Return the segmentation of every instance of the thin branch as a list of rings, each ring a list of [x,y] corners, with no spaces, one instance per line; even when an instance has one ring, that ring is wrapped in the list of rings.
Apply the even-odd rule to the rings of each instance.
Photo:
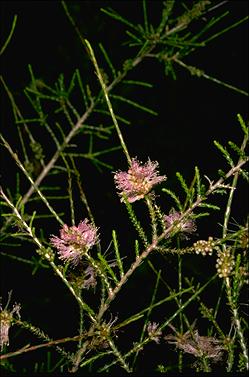
[[[249,96],[249,93],[245,91],[227,83],[216,78],[207,74],[203,71],[201,69],[197,69],[197,68],[186,64],[180,60],[176,57],[176,56],[172,58],[172,60],[189,71],[192,75],[196,75],[196,76],[205,78],[218,84],[221,85],[230,89],[246,96]]]
[[[11,202],[0,187],[0,196],[2,197],[12,210],[17,219],[21,222],[22,226],[29,236],[33,239],[34,243],[38,246],[38,250],[36,250],[38,254],[43,256],[49,263],[52,267],[55,272],[62,280],[76,299],[80,306],[85,310],[86,310],[92,322],[95,323],[96,321],[94,317],[94,312],[81,298],[76,292],[60,270],[56,265],[53,260],[53,256],[48,249],[45,249],[43,245],[35,235],[33,230],[25,221],[22,217],[18,210]]]

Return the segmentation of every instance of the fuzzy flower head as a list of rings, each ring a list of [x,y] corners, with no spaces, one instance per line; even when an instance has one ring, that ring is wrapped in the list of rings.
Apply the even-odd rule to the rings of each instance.
[[[147,331],[150,338],[158,344],[159,344],[161,335],[162,335],[162,331],[159,329],[158,330],[159,324],[155,322],[149,322],[147,327]]]
[[[77,265],[84,254],[98,242],[97,228],[93,224],[89,224],[87,219],[80,222],[78,226],[74,226],[68,227],[65,223],[60,231],[60,237],[54,236],[51,237],[50,240],[53,246],[57,249],[59,254],[59,258],[66,262],[70,262],[75,265]]]
[[[0,344],[1,352],[6,344],[7,347],[9,344],[9,330],[12,325],[13,321],[14,314],[16,313],[16,314],[20,320],[20,313],[19,313],[21,308],[20,304],[14,304],[12,309],[11,311],[7,309],[10,300],[11,294],[10,292],[8,302],[4,309],[3,309],[1,303],[0,306]]]
[[[182,221],[178,222],[180,218],[182,215],[181,213],[176,211],[173,208],[168,215],[164,215],[164,221],[166,228],[168,228],[174,224],[175,223],[176,223],[176,227],[175,231],[178,233],[181,233],[182,235],[185,233],[190,234],[195,232],[197,228],[194,220],[189,218],[181,220]]]
[[[158,162],[154,162],[149,159],[147,163],[143,164],[134,157],[131,162],[131,165],[127,172],[119,171],[115,173],[114,178],[117,189],[120,191],[119,194],[121,197],[121,202],[124,201],[124,194],[127,198],[128,202],[132,203],[145,197],[151,190],[154,186],[166,180],[166,176],[160,176],[157,170]]]

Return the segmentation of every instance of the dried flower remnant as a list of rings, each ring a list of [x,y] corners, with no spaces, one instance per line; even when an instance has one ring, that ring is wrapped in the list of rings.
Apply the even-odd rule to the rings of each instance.
[[[7,304],[5,308],[3,309],[1,303],[0,306],[0,342],[1,352],[6,344],[7,347],[9,344],[9,330],[13,322],[13,319],[15,312],[20,320],[20,313],[19,313],[21,308],[20,304],[14,304],[12,309],[10,312],[7,308],[10,298],[10,293],[9,295],[9,299]]]
[[[239,238],[239,243],[241,248],[247,250],[249,249],[249,233],[248,224],[246,224],[245,228],[244,228],[242,233],[240,237]]]
[[[179,221],[179,220],[182,215],[181,213],[176,211],[172,208],[169,215],[164,215],[164,221],[166,228],[170,227],[171,226],[175,223],[176,223],[175,230],[177,233],[181,233],[182,236],[186,238],[187,237],[183,234],[185,233],[189,233],[188,234],[194,233],[197,229],[196,225],[194,220],[189,218],[183,219]]]
[[[70,272],[68,278],[71,283],[78,289],[85,289],[94,288],[97,284],[96,276],[97,276],[96,270],[90,265],[88,265],[84,270],[83,265],[85,263],[83,263],[79,265],[79,267],[74,272]]]
[[[97,283],[96,278],[96,272],[92,266],[88,266],[84,272],[84,277],[85,279],[83,283],[83,288],[88,289],[91,287],[95,287]]]
[[[147,163],[143,164],[135,158],[133,158],[128,172],[119,171],[115,173],[114,178],[117,189],[120,191],[119,194],[121,197],[121,202],[124,201],[124,196],[126,196],[129,203],[131,203],[144,198],[151,190],[154,186],[166,180],[166,176],[160,176],[157,170],[158,162],[154,162],[149,159]]]
[[[60,231],[60,237],[54,236],[50,238],[52,245],[57,249],[59,254],[59,258],[66,262],[70,262],[74,265],[77,265],[84,254],[98,242],[98,235],[97,233],[98,229],[93,224],[89,224],[87,219],[80,222],[78,226],[74,226],[68,227],[65,223]]]
[[[217,271],[220,278],[225,278],[231,275],[233,268],[235,264],[234,260],[234,256],[231,253],[229,249],[224,249],[226,250],[219,250],[217,254],[218,256],[216,266]]]
[[[240,286],[244,284],[245,282],[245,284],[249,284],[249,278],[248,280],[249,274],[249,272],[247,267],[245,266],[240,266],[239,269],[239,274],[241,278],[240,282]]]
[[[162,335],[162,331],[158,329],[159,324],[155,322],[149,322],[147,328],[148,334],[151,340],[155,341],[158,345],[159,344],[161,335]]]
[[[112,337],[117,337],[115,327],[112,326],[115,324],[118,319],[117,315],[115,318],[110,320],[109,322],[103,321],[100,325],[96,334],[93,338],[89,346],[89,348],[100,348],[105,349],[109,347],[109,343],[108,340]]]
[[[218,339],[214,338],[215,337],[201,336],[199,335],[198,330],[188,331],[186,333],[182,334],[177,333],[176,329],[172,326],[169,326],[175,331],[176,335],[171,334],[164,337],[164,338],[168,343],[177,345],[175,346],[182,350],[186,353],[192,354],[194,356],[198,358],[203,357],[207,357],[215,362],[219,361],[222,357],[223,351],[225,348]]]

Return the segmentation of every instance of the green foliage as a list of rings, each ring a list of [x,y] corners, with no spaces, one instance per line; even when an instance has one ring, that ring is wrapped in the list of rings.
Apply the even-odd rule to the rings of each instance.
[[[176,18],[174,12],[177,2],[173,1],[166,1],[162,2],[161,21],[157,27],[150,23],[149,14],[147,7],[152,6],[143,1],[142,6],[144,21],[144,27],[140,24],[136,25],[111,8],[101,8],[102,12],[115,20],[121,22],[133,31],[126,30],[126,34],[129,38],[126,43],[131,47],[138,47],[137,56],[141,58],[141,56],[148,56],[157,59],[160,63],[164,64],[164,70],[166,75],[171,77],[175,80],[177,78],[175,66],[179,65],[186,69],[190,74],[201,78],[205,78],[248,97],[248,92],[233,86],[205,73],[202,69],[197,68],[185,63],[182,59],[184,59],[191,54],[196,51],[196,49],[205,47],[210,41],[218,37],[237,26],[248,19],[248,16],[221,30],[208,37],[204,36],[209,34],[213,27],[229,14],[225,12],[221,15],[210,19],[194,34],[187,30],[195,20],[202,20],[204,15],[212,10],[210,1],[202,0],[204,1],[191,2],[189,9],[183,2],[181,5],[185,10],[181,15]]]
[[[182,211],[182,207],[183,208],[179,199],[174,192],[169,189],[165,188],[163,188],[162,191],[168,194],[174,201],[176,205],[178,210],[181,211]]]
[[[117,265],[119,269],[121,279],[123,277],[124,273],[123,265],[119,250],[119,244],[118,246],[117,236],[115,230],[112,231],[112,236],[114,248],[116,257]]]
[[[141,225],[139,220],[138,220],[136,215],[131,204],[130,204],[126,198],[124,199],[126,207],[130,220],[137,232],[142,241],[143,241],[144,245],[148,245],[148,241],[144,230]]]
[[[230,166],[233,167],[234,165],[233,161],[229,153],[226,148],[222,146],[219,142],[215,140],[214,143],[214,144],[221,152],[227,161]]]
[[[11,40],[12,36],[13,36],[17,21],[17,15],[14,15],[13,21],[12,23],[10,32],[3,45],[0,50],[0,57],[3,54]]]

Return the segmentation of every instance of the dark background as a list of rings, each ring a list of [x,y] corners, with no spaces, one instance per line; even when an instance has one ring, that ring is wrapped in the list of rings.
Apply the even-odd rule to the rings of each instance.
[[[240,143],[242,134],[236,116],[239,112],[247,121],[248,113],[248,98],[205,79],[194,77],[181,68],[176,67],[177,81],[165,76],[163,66],[155,60],[147,59],[128,75],[129,79],[146,80],[154,85],[153,89],[138,88],[131,94],[132,98],[158,112],[158,117],[132,109],[127,116],[132,124],[122,129],[130,154],[145,162],[149,158],[159,161],[161,174],[167,174],[167,184],[174,190],[177,186],[175,172],[180,171],[190,183],[194,173],[194,166],[199,165],[201,172],[212,179],[216,179],[218,167],[226,169],[225,162],[212,143],[215,138],[223,144],[230,140]],[[93,69],[77,36],[65,15],[60,3],[56,1],[2,1],[1,6],[1,40],[4,41],[9,32],[14,13],[18,15],[17,26],[10,44],[2,57],[1,72],[21,108],[28,113],[29,107],[21,91],[31,82],[27,66],[31,64],[37,77],[52,85],[62,71],[69,80],[75,68],[79,68],[95,88],[97,84],[92,74]],[[30,267],[5,258],[2,258],[2,287],[5,301],[8,290],[13,289],[13,299],[22,302],[22,319],[34,321],[55,338],[77,334],[77,307],[57,278],[45,270],[41,270],[32,278]],[[112,58],[114,64],[121,69],[123,61],[134,54],[133,50],[124,45],[127,36],[123,25],[101,13],[100,8],[110,6],[135,23],[143,23],[142,1],[71,1],[68,6],[82,33],[91,43],[93,47],[102,42]],[[184,62],[204,70],[208,74],[244,90],[248,90],[248,23],[246,22],[195,51]],[[116,228],[125,256],[127,250],[133,247],[131,243],[133,231],[127,221],[127,215],[116,194],[111,171],[105,169],[101,174],[87,161],[83,161],[82,174],[86,192],[98,225],[101,229],[102,249],[107,249],[110,242],[112,229]],[[151,295],[152,288],[150,282],[155,280],[144,266],[140,271],[136,282],[131,280],[123,296],[113,304],[113,314],[118,313],[120,319],[144,307]],[[248,1],[229,1],[217,10],[216,15],[228,10],[230,14],[214,27],[214,33],[248,15]],[[1,130],[10,143],[17,143],[16,134],[10,105],[1,87]],[[198,223],[198,237],[204,239],[210,235],[219,237],[221,233],[222,211],[209,218],[205,218]],[[233,205],[233,217],[239,223],[244,223],[248,210],[247,186],[241,184]],[[3,187],[12,187],[16,170],[6,153],[1,150],[1,179]],[[186,257],[186,275],[195,273],[199,279],[205,281],[206,260],[200,257],[194,268],[191,257]],[[122,151],[107,156],[105,161],[113,165],[113,170],[126,169],[126,162]],[[158,1],[148,1],[148,18],[158,24],[162,3]],[[47,222],[44,234],[58,233],[57,224]],[[174,284],[175,261],[169,260],[168,278]],[[160,201],[165,212],[170,210],[172,204],[162,193]],[[15,254],[33,255],[34,249],[30,244],[26,250],[15,250]],[[64,333],[62,334],[57,312],[61,313]],[[77,220],[82,219],[82,212],[76,208]],[[24,344],[16,334],[14,350],[18,343]],[[153,259],[156,264],[164,263],[161,257]],[[137,292],[144,291],[139,297],[133,295],[135,285]],[[212,274],[215,270],[213,260],[208,273]],[[222,206],[224,202],[221,198],[213,202]],[[143,214],[142,204],[137,203],[137,209]],[[176,5],[176,12],[181,10],[181,1]],[[47,145],[46,150],[49,155],[51,145]],[[131,306],[136,300],[136,310]],[[158,318],[165,315],[157,312]]]

